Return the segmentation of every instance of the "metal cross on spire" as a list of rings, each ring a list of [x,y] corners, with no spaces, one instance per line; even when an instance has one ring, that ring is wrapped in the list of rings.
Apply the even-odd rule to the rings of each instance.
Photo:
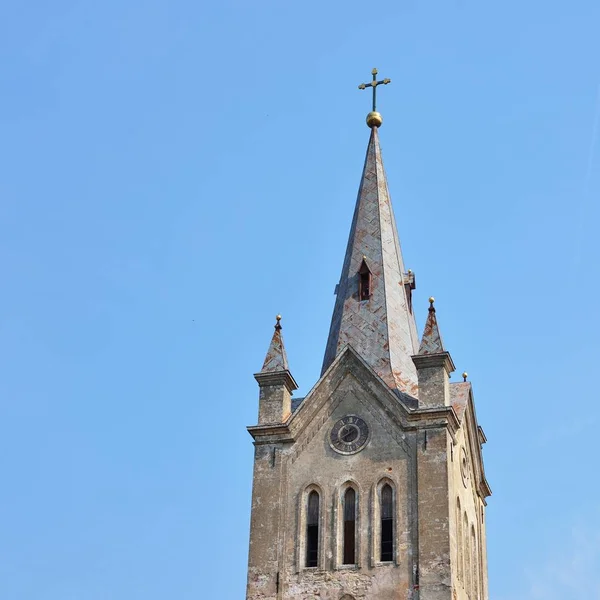
[[[363,83],[358,86],[359,89],[363,90],[369,87],[373,87],[373,98],[372,111],[376,113],[376,89],[378,85],[386,85],[390,83],[391,79],[387,78],[379,81],[377,81],[377,77],[378,72],[375,67],[372,71],[373,78],[371,82],[367,83]]]

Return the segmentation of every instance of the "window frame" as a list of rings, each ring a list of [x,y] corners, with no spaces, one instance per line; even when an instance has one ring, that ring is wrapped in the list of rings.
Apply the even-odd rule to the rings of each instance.
[[[462,586],[464,577],[464,559],[463,536],[463,531],[462,514],[460,498],[457,496],[455,509],[456,527],[456,534],[455,532],[457,555],[457,568],[456,570],[458,583],[459,581]]]
[[[326,517],[325,519],[326,507],[324,502],[325,496],[322,486],[312,483],[305,486],[298,495],[297,508],[298,512],[297,527],[296,558],[296,573],[306,569],[311,570],[323,570],[325,554],[324,547]],[[313,491],[317,493],[319,497],[319,502],[317,560],[317,566],[307,566],[307,532],[308,500],[310,495]]]
[[[306,510],[305,531],[305,552],[304,563],[306,568],[317,568],[319,564],[320,543],[319,545],[320,524],[320,520],[322,501],[321,497],[317,491],[313,489],[307,494],[305,512]],[[314,515],[314,522],[310,512],[312,512],[311,505],[316,498],[316,515]],[[312,555],[314,551],[315,556]]]
[[[398,529],[399,520],[398,507],[398,490],[396,482],[388,477],[384,477],[376,483],[373,489],[371,497],[371,512],[372,516],[371,529],[371,566],[375,567],[392,565],[399,566]],[[381,561],[381,493],[385,485],[389,485],[392,491],[392,560],[388,561]]]
[[[334,524],[335,528],[334,537],[334,546],[335,552],[334,556],[336,569],[358,569],[361,565],[361,552],[362,542],[360,533],[361,529],[361,518],[362,492],[360,487],[355,480],[348,480],[337,489],[334,499],[335,513]],[[354,490],[355,496],[354,544],[354,563],[344,564],[345,522],[345,496],[349,488]]]
[[[395,545],[394,540],[395,536],[394,499],[394,491],[391,485],[386,482],[381,486],[379,496],[380,511],[378,524],[380,537],[379,544],[379,562],[384,563],[389,563],[394,561],[394,555]],[[387,496],[387,490],[389,490],[389,502],[389,506],[384,506],[384,491]],[[391,544],[391,549],[384,550],[384,544]],[[389,511],[390,516],[385,519],[385,513]],[[390,539],[388,540],[388,533]],[[386,556],[384,559],[384,552]],[[389,559],[387,557],[389,552]]]

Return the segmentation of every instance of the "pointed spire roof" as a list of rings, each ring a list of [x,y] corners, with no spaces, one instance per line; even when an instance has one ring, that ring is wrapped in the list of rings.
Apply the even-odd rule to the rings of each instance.
[[[276,319],[275,330],[260,373],[273,373],[285,371],[289,371],[288,362],[282,335],[281,333],[282,327],[280,323],[281,319],[281,315],[277,315]]]
[[[430,304],[426,323],[418,354],[420,355],[437,354],[444,353],[445,350],[439,329],[436,316],[436,311],[434,305],[435,299],[431,296],[429,299]]]
[[[415,366],[411,358],[418,351],[418,338],[411,300],[411,292],[414,287],[414,274],[405,271],[382,158],[378,134],[378,123],[371,125],[371,132],[346,253],[341,274],[323,365],[323,372],[327,369],[344,346],[351,345],[357,352],[391,388],[417,396],[417,375]],[[364,293],[365,284],[369,290]]]

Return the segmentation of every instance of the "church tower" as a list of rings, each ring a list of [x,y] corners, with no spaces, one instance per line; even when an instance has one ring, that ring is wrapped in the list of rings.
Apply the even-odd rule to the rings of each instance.
[[[472,388],[464,372],[462,382],[449,382],[455,365],[441,338],[434,299],[430,298],[424,333],[419,340],[414,313],[415,275],[404,266],[381,153],[379,134],[382,119],[375,106],[376,87],[391,80],[377,81],[375,68],[372,81],[359,87],[373,89],[373,110],[367,117],[370,136],[328,338],[321,376],[305,398],[291,399],[297,385],[289,369],[279,315],[263,367],[255,376],[259,386],[258,424],[248,428],[255,445],[248,579],[246,600],[488,600],[485,519],[486,498],[491,494],[484,472],[481,448],[486,439],[476,417]]]

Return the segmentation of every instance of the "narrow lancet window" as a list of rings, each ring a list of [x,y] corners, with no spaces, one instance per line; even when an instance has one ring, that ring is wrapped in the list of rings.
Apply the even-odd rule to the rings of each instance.
[[[309,493],[307,504],[307,517],[306,521],[307,525],[306,538],[306,567],[316,567],[318,563],[319,529],[319,494],[314,490]]]
[[[462,582],[463,578],[463,547],[462,518],[460,500],[457,498],[456,514],[457,532],[456,536],[457,542],[456,541],[458,559],[457,572],[458,579]]]
[[[469,534],[469,526],[466,513],[464,513],[463,522],[463,539],[464,569],[464,580],[463,584],[469,600],[471,600],[471,556]]]
[[[380,554],[380,560],[383,562],[388,562],[393,560],[393,493],[390,484],[385,484],[381,490],[381,505],[380,509],[381,521],[381,532],[380,537],[381,541]]]
[[[367,300],[371,297],[372,292],[371,290],[372,284],[372,280],[371,273],[364,259],[359,270],[359,297],[360,301]]]
[[[356,526],[356,491],[352,488],[348,488],[344,495],[344,499],[343,514],[344,518],[343,531],[343,564],[348,565],[356,564],[355,536]]]
[[[472,600],[479,600],[479,589],[478,572],[477,549],[475,531],[473,527],[471,527],[471,567],[472,571],[471,575],[472,595],[471,594]]]

